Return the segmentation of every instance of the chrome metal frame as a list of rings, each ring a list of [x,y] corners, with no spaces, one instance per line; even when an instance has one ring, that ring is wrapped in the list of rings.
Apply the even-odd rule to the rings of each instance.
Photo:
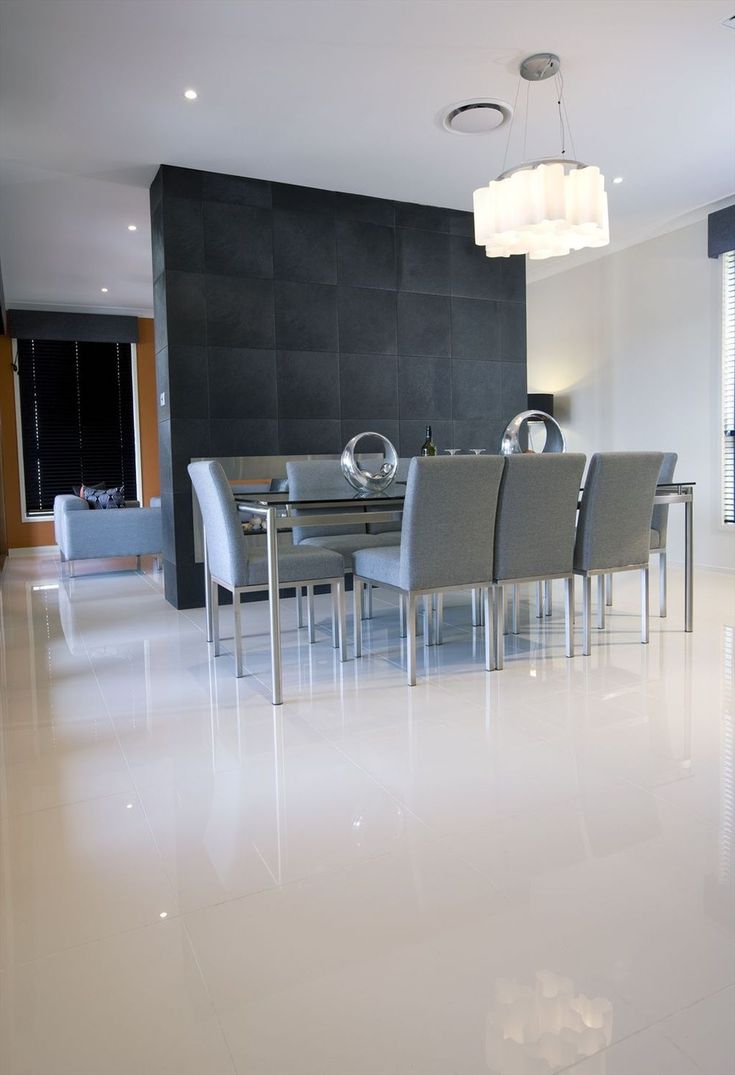
[[[620,572],[636,570],[641,571],[641,644],[647,644],[649,640],[649,567],[647,563],[628,565],[613,569],[582,571],[574,571],[582,578],[583,608],[583,655],[589,656],[591,652],[591,618],[592,612],[591,583],[593,575],[598,578],[597,620],[597,629],[605,629],[605,610],[606,576]]]
[[[248,515],[257,515],[265,520],[268,576],[267,585],[260,585],[253,588],[269,593],[270,639],[272,662],[272,704],[277,705],[283,704],[280,620],[280,590],[304,587],[307,580],[284,583],[281,588],[279,577],[278,552],[278,530],[292,530],[295,520],[291,515],[279,515],[277,505],[261,502],[237,501]],[[297,525],[333,526],[356,525],[365,521],[365,512],[347,511],[336,514],[321,515],[316,511],[305,524],[303,514],[298,516]],[[394,508],[386,506],[386,510],[371,512],[370,523],[394,522],[403,511],[401,499]],[[208,558],[205,562],[205,599],[207,607],[207,622],[209,626],[211,611],[214,604]],[[344,593],[344,574],[338,579],[311,580],[310,585],[335,584],[332,588],[333,598],[337,584]],[[340,638],[341,659],[346,661],[346,627]],[[315,502],[311,505],[314,509],[335,506],[333,501]],[[344,613],[344,597],[340,605]],[[387,506],[392,498],[386,498]],[[273,595],[278,595],[274,601]]]
[[[518,617],[518,587],[523,584],[537,583],[537,618],[542,618],[548,600],[548,616],[551,612],[550,593],[552,580],[565,579],[565,655],[570,658],[574,656],[574,573],[563,573],[539,578],[535,577],[502,579],[494,582],[493,616],[495,621],[494,627],[496,654],[496,667],[500,670],[504,668],[505,604],[505,585],[512,585],[512,601],[513,633],[517,635]]]
[[[381,581],[379,585],[395,591],[399,594],[399,605],[405,604],[405,617],[407,648],[407,681],[409,686],[416,686],[416,640],[417,636],[416,621],[417,599],[422,596],[424,609],[424,643],[429,646],[432,633],[432,623],[435,611],[441,612],[441,600],[444,593],[469,590],[482,592],[485,612],[485,669],[490,672],[495,669],[495,644],[493,636],[493,618],[490,592],[493,587],[488,583],[468,583],[461,585],[408,591]],[[353,611],[354,655],[357,659],[362,656],[362,621],[360,615],[362,586],[375,584],[375,580],[353,574]]]

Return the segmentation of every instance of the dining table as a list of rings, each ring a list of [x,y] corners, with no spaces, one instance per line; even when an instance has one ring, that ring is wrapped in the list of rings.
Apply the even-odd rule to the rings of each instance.
[[[343,527],[348,525],[377,524],[400,521],[406,490],[406,482],[394,481],[384,492],[357,492],[346,486],[344,495],[305,500],[295,498],[286,490],[235,493],[236,504],[243,519],[243,526],[253,532],[253,520],[260,524],[255,532],[264,534],[266,541],[272,681],[272,701],[275,706],[283,702],[278,553],[278,533],[298,527],[315,526],[320,528]],[[684,630],[688,633],[693,631],[693,513],[695,482],[676,482],[657,485],[653,504],[665,506],[680,504],[684,506]],[[211,587],[206,538],[204,534],[204,566],[207,639],[212,641],[212,613],[210,605]]]

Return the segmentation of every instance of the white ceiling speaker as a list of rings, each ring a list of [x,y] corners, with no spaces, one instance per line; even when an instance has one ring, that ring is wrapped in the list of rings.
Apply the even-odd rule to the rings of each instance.
[[[441,115],[441,121],[444,128],[451,133],[465,135],[480,135],[490,133],[502,127],[511,119],[512,109],[506,102],[488,98],[481,98],[459,102],[450,106]]]

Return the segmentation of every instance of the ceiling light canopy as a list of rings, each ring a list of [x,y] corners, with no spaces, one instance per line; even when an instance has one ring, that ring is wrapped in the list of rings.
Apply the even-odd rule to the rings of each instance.
[[[566,156],[566,137],[569,127],[564,100],[559,58],[551,53],[542,53],[526,58],[520,66],[520,76],[529,83],[555,78],[561,135],[560,156],[527,161],[503,172],[487,186],[474,191],[475,244],[485,246],[487,257],[505,257],[526,253],[532,261],[558,256],[587,247],[600,247],[609,244],[608,209],[604,178],[599,169]],[[527,93],[524,138],[525,149],[528,117],[528,97]],[[507,158],[513,126],[511,122],[506,149]]]

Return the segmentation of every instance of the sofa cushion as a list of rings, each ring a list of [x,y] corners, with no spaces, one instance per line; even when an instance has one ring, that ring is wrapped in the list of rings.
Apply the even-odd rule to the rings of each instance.
[[[124,490],[124,486],[108,488],[95,488],[86,486],[82,486],[82,495],[92,509],[121,509],[126,507]]]

